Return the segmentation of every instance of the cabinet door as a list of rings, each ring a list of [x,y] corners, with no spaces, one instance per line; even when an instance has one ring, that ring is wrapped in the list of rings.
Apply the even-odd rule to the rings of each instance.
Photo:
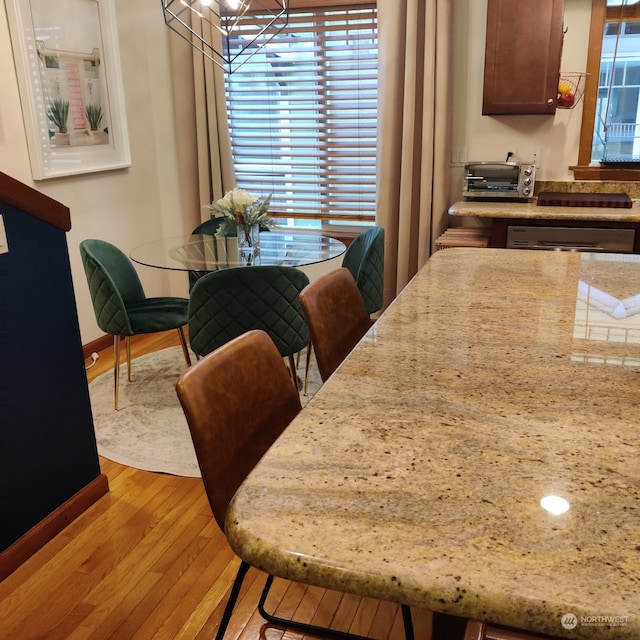
[[[483,106],[483,115],[533,114],[555,114],[562,48],[564,0],[488,0]]]

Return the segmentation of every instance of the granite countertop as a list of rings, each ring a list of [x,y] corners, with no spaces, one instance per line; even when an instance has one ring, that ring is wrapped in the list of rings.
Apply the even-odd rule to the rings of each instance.
[[[633,206],[627,209],[619,208],[537,206],[537,197],[530,202],[490,202],[478,200],[474,201],[457,201],[449,208],[448,213],[453,216],[464,217],[574,220],[640,222],[640,185],[636,182],[586,181],[537,181],[535,187],[536,195],[542,192],[610,194],[627,194],[633,201]]]
[[[457,201],[449,208],[448,213],[453,216],[462,217],[537,219],[558,220],[572,220],[624,222],[640,222],[640,201],[634,199],[632,208],[587,207],[567,206],[537,206],[537,197],[531,202],[490,202],[478,200],[474,201]]]
[[[389,308],[332,378],[328,380],[267,454],[237,494],[227,516],[227,535],[235,552],[251,564],[273,574],[316,585],[573,639],[640,639],[640,466],[638,462],[638,408],[640,399],[640,256],[457,248],[438,251]],[[555,516],[541,507],[540,499],[551,494],[568,500],[568,512]],[[560,621],[567,612],[577,615],[578,627],[565,630]]]

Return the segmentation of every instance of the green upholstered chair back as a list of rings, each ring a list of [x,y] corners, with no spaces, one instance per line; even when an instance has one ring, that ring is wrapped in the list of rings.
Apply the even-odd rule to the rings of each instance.
[[[80,243],[80,252],[88,283],[96,320],[100,329],[112,335],[131,336],[135,333],[130,323],[126,307],[146,300],[142,285],[136,272],[128,257],[119,249],[106,241],[91,239]]]
[[[205,221],[199,225],[192,231],[192,235],[196,234],[209,235],[215,235],[218,230],[224,219],[223,217],[216,217]],[[232,232],[226,235],[236,235]]]
[[[192,234],[215,235],[225,218],[221,216],[209,219],[197,226],[192,232]],[[224,235],[228,237],[235,237],[237,234],[237,229],[229,229]],[[261,225],[260,227],[260,231],[270,231],[270,229]]]
[[[348,247],[343,258],[342,266],[350,270],[363,298],[368,314],[373,313],[381,309],[383,304],[384,262],[384,228],[375,226],[358,235]]]
[[[206,355],[236,337],[248,331],[256,329],[265,331],[271,338],[282,356],[290,356],[302,350],[309,343],[310,335],[299,301],[299,294],[309,282],[307,275],[295,268],[286,266],[253,266],[226,269],[210,273],[198,279],[191,290],[189,308],[189,332],[191,348],[198,355]]]
[[[203,222],[192,231],[192,235],[197,234],[215,236],[224,219],[223,217],[215,217]],[[189,290],[191,290],[196,281],[207,272],[195,271],[188,271],[189,285]],[[233,237],[236,236],[236,230],[232,230],[225,234],[229,237]]]

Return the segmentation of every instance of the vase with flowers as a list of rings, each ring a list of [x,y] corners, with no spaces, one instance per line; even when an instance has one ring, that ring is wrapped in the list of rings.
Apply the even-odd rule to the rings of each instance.
[[[257,196],[243,189],[235,188],[226,193],[223,198],[211,203],[208,207],[213,217],[224,217],[215,236],[222,237],[237,234],[239,250],[243,254],[250,254],[255,257],[259,255],[259,234],[260,228],[272,228],[276,226],[276,221],[268,216],[271,195],[265,196]]]

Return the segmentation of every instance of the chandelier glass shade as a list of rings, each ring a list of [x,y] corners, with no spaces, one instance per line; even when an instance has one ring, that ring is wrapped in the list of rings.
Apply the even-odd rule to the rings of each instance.
[[[229,73],[237,69],[270,40],[287,26],[289,17],[288,0],[162,0],[164,18],[166,25],[212,61]],[[244,20],[249,12],[260,15],[260,20]]]

